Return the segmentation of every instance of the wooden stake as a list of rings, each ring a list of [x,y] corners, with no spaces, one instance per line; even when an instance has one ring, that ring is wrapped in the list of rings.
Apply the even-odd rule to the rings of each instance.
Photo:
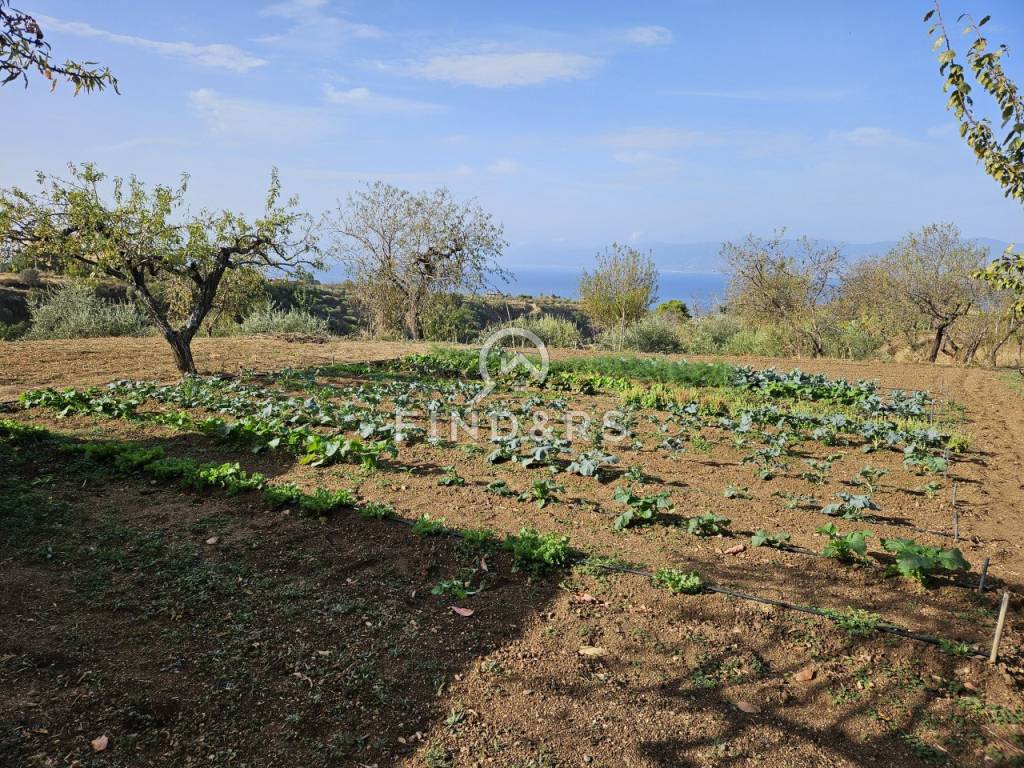
[[[1005,623],[1010,595],[1009,591],[1004,591],[994,636],[993,643],[989,659],[991,665],[997,661],[999,647]]]
[[[979,594],[983,593],[989,564],[989,558],[985,557],[982,564],[977,592]]]

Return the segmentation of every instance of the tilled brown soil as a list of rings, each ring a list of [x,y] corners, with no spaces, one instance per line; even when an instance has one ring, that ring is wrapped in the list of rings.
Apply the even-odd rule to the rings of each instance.
[[[36,479],[41,493],[68,501],[75,512],[61,526],[0,540],[0,680],[0,765],[182,765],[573,766],[981,764],[1020,756],[1019,634],[1014,608],[1000,665],[958,658],[909,640],[880,636],[853,638],[823,619],[717,595],[673,597],[634,575],[579,572],[528,581],[499,554],[480,562],[446,539],[414,537],[405,526],[342,515],[323,523],[271,511],[255,500],[192,494],[64,471],[55,456],[18,457],[4,473]],[[524,525],[569,533],[574,546],[656,567],[694,568],[708,580],[765,596],[827,608],[861,607],[913,629],[984,645],[991,636],[998,597],[942,584],[925,590],[884,575],[884,555],[875,567],[850,568],[821,558],[761,549],[724,554],[746,537],[699,539],[667,524],[616,534],[610,530],[615,482],[559,475],[567,490],[549,507],[491,496],[482,486],[498,477],[519,491],[534,477],[458,449],[403,448],[395,467],[366,475],[350,467],[301,468],[275,454],[248,456],[164,429],[90,418],[60,419],[35,411],[14,415],[81,438],[121,437],[207,460],[236,460],[279,481],[358,488],[361,498],[389,501],[407,518],[426,513],[454,524],[512,532]],[[730,517],[737,534],[761,527],[792,531],[793,543],[820,550],[820,514],[783,509],[772,490],[814,492],[823,502],[866,462],[890,470],[876,495],[884,521],[839,525],[870,529],[878,536],[902,536],[950,547],[950,486],[957,482],[963,552],[975,566],[987,555],[994,577],[1018,594],[1024,560],[1020,546],[1024,402],[990,372],[921,366],[774,360],[751,364],[802,368],[907,389],[926,388],[964,405],[973,447],[934,500],[908,491],[922,482],[891,456],[817,446],[813,455],[844,451],[827,485],[810,489],[792,475],[757,483],[737,452],[718,440],[707,454],[621,453],[623,464],[643,464],[649,476],[645,491],[670,490],[679,516],[710,510]],[[84,341],[81,357],[68,343],[2,344],[4,400],[29,386],[98,383],[115,378],[171,378],[159,340]],[[299,344],[267,340],[205,340],[196,346],[200,368],[234,371],[389,357],[409,351],[409,345]],[[436,584],[469,568],[487,588],[463,602],[429,594]],[[436,484],[445,465],[455,465],[468,484],[449,488]],[[725,499],[726,484],[748,486],[754,500]],[[88,741],[107,734],[108,748],[94,753]],[[451,612],[453,602],[475,611],[466,618]],[[613,402],[593,397],[586,405],[596,410]],[[908,532],[908,524],[937,533]]]

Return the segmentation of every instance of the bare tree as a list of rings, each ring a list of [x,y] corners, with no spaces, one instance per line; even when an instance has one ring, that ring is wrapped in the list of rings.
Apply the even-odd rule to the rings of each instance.
[[[56,87],[60,77],[74,85],[75,92],[100,90],[108,86],[118,93],[118,82],[108,68],[98,69],[94,62],[78,62],[68,59],[62,65],[51,59],[51,47],[44,39],[43,31],[35,18],[24,12],[11,7],[9,0],[0,0],[0,86],[21,79],[27,87],[29,70],[34,70],[51,82],[51,90]]]
[[[897,299],[910,302],[930,325],[932,341],[927,357],[930,362],[935,362],[942,350],[952,326],[976,307],[984,288],[973,276],[988,260],[988,250],[975,243],[963,240],[958,228],[952,224],[933,224],[906,236],[890,252],[883,261],[890,279],[889,284]]]
[[[40,192],[34,194],[15,188],[0,191],[0,241],[25,253],[55,253],[89,277],[106,276],[127,285],[171,347],[178,370],[184,374],[196,373],[190,344],[212,308],[227,273],[234,270],[290,269],[300,265],[320,266],[309,215],[296,211],[297,198],[282,203],[277,171],[273,171],[263,216],[250,220],[229,211],[176,215],[187,191],[187,175],[177,188],[158,185],[149,190],[137,178],[113,178],[109,195],[104,195],[104,175],[91,165],[71,166],[69,180],[39,174]],[[169,303],[166,287],[173,280],[186,292]]]
[[[740,316],[758,323],[770,322],[782,324],[797,337],[815,358],[824,354],[825,336],[834,318],[833,308],[829,304],[835,293],[842,257],[840,250],[832,246],[821,246],[805,237],[793,243],[783,240],[784,231],[780,231],[769,240],[749,235],[743,243],[724,242],[720,253],[726,261],[729,279],[727,293],[730,306]]]
[[[357,286],[362,300],[380,325],[387,325],[390,317],[400,312],[405,333],[414,340],[423,337],[422,314],[429,298],[439,293],[474,292],[485,288],[489,276],[506,277],[497,262],[505,245],[502,227],[474,201],[457,203],[446,188],[415,194],[379,181],[349,196],[324,222],[338,237],[333,249]]]

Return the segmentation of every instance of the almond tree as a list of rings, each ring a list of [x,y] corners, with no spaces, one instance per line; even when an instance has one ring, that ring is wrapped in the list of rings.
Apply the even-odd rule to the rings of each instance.
[[[597,264],[593,271],[584,270],[579,281],[579,292],[584,313],[598,326],[605,329],[618,328],[618,347],[622,346],[626,327],[642,319],[647,313],[657,296],[658,272],[653,259],[634,248],[613,242],[612,247],[597,255]]]
[[[334,251],[358,287],[360,298],[374,316],[374,325],[387,327],[391,318],[399,315],[407,337],[418,340],[423,336],[422,314],[430,298],[438,294],[483,289],[489,275],[503,276],[507,274],[497,264],[504,246],[502,227],[474,201],[457,203],[446,188],[415,194],[379,181],[349,196],[347,202],[326,218],[326,226],[337,235]]]
[[[43,31],[35,18],[24,12],[11,7],[9,0],[0,0],[0,86],[21,79],[27,88],[29,71],[34,70],[51,82],[51,90],[56,87],[60,77],[74,85],[75,94],[82,90],[88,92],[109,86],[118,93],[118,82],[108,68],[98,68],[94,62],[76,62],[69,59],[60,65],[51,58],[51,46],[45,41]]]
[[[934,38],[933,48],[938,51],[939,71],[945,78],[943,89],[948,95],[947,107],[955,115],[960,125],[960,133],[990,176],[1003,188],[1005,196],[1024,202],[1024,97],[1002,67],[1002,59],[1009,53],[1005,44],[991,49],[982,29],[991,17],[985,16],[976,22],[970,15],[964,14],[957,20],[966,24],[965,34],[973,38],[964,59],[976,82],[991,99],[1004,135],[997,135],[991,118],[982,114],[975,103],[964,65],[952,45],[938,0],[923,18],[926,23],[933,21],[928,34]],[[1012,291],[1015,297],[1012,307],[1016,313],[1024,314],[1024,253],[1015,253],[1010,247],[1004,255],[976,274],[997,288]]]
[[[69,166],[70,179],[38,175],[39,192],[31,193],[15,187],[0,191],[0,247],[30,257],[38,253],[53,256],[73,273],[92,279],[107,278],[124,284],[140,303],[172,349],[177,368],[183,375],[197,372],[190,346],[213,305],[227,273],[237,270],[289,270],[301,266],[322,267],[309,215],[298,211],[295,197],[282,203],[278,174],[273,170],[262,216],[251,220],[233,212],[201,210],[194,214],[182,209],[188,185],[187,174],[175,188],[158,184],[149,189],[135,177],[110,179],[90,164]],[[188,300],[180,299],[182,285]],[[167,290],[175,282],[178,292]],[[167,295],[175,293],[173,304]]]

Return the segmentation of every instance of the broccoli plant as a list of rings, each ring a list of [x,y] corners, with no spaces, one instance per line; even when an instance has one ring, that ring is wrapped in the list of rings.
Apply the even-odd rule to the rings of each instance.
[[[867,465],[859,469],[858,476],[854,481],[855,484],[863,486],[867,490],[868,494],[872,494],[876,491],[880,479],[888,474],[888,470]]]
[[[817,533],[827,537],[828,541],[821,553],[823,556],[845,562],[862,562],[866,560],[867,546],[866,540],[873,535],[869,530],[855,531],[845,534],[840,533],[834,523],[829,523],[818,528]]]
[[[932,499],[936,498],[938,493],[943,488],[942,483],[933,480],[925,483],[917,490],[927,496],[927,498]]]
[[[779,549],[785,547],[789,542],[791,536],[788,532],[782,531],[775,533],[769,533],[759,528],[750,538],[750,543],[752,547],[766,547]]]
[[[668,591],[673,594],[698,594],[704,590],[704,584],[697,572],[686,572],[675,569],[660,569],[652,574],[651,581],[657,587]]]
[[[616,464],[619,461],[617,457],[599,450],[593,450],[579,454],[566,468],[567,473],[588,477],[593,477],[599,474],[602,468]]]
[[[516,492],[509,486],[505,480],[496,480],[487,484],[485,490],[489,493],[506,498],[515,496]]]
[[[921,544],[909,539],[897,538],[888,538],[881,541],[883,549],[897,556],[893,571],[904,577],[923,584],[932,576],[940,572],[957,572],[970,570],[970,566],[959,549],[947,549]]]
[[[754,498],[746,486],[736,486],[728,483],[724,491],[724,497],[728,499],[736,499],[749,500]]]
[[[643,465],[639,464],[631,465],[623,474],[623,475],[627,481],[640,483],[644,482],[646,476]]]
[[[661,513],[675,508],[667,492],[640,496],[633,493],[631,489],[619,487],[614,492],[613,499],[627,507],[624,511],[617,516],[613,524],[614,530],[619,531],[631,526],[653,523]]]
[[[919,474],[929,473],[934,474],[943,474],[948,471],[949,463],[944,457],[930,454],[916,443],[912,443],[904,449],[904,465]]]
[[[534,481],[529,489],[518,496],[519,500],[524,501],[534,501],[538,507],[543,508],[548,504],[557,501],[555,494],[566,491],[564,486],[555,482],[550,479],[542,479]]]
[[[809,470],[800,475],[801,478],[815,485],[822,485],[826,483],[834,462],[842,458],[843,454],[830,454],[825,460],[807,459],[803,461],[808,465]]]
[[[442,468],[444,473],[438,481],[438,485],[447,487],[464,486],[466,482],[464,478],[460,476],[454,466],[449,465]]]
[[[708,512],[702,515],[688,518],[686,522],[688,533],[702,537],[708,537],[720,535],[728,532],[728,527],[731,523],[731,519]]]
[[[806,508],[812,508],[817,507],[818,503],[816,499],[813,495],[805,495],[797,494],[787,491],[774,491],[771,496],[780,498],[784,500],[783,506],[787,509]]]
[[[820,510],[823,514],[848,520],[860,520],[865,518],[865,511],[872,510],[880,510],[876,503],[867,495],[860,495],[840,492],[835,495],[840,501],[826,505]]]

